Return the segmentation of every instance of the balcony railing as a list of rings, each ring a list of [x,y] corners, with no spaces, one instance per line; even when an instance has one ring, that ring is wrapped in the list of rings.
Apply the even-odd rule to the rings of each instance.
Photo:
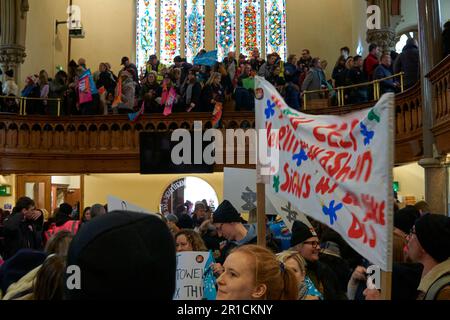
[[[50,173],[96,173],[139,172],[139,134],[144,131],[163,132],[180,128],[193,129],[194,121],[201,121],[204,129],[212,128],[212,116],[208,113],[175,113],[167,117],[160,115],[145,115],[136,123],[129,122],[127,115],[87,116],[45,116],[9,114],[0,114],[0,173]],[[420,82],[413,87],[396,95],[395,107],[396,111],[396,164],[419,160],[422,155],[422,117],[423,112]],[[433,106],[435,123],[433,131],[437,140],[438,153],[450,152],[450,107],[449,86],[450,56],[443,61],[428,75],[433,87],[434,102]],[[222,120],[224,129],[251,128],[255,126],[254,112],[225,112]],[[309,109],[305,112],[313,114],[332,114],[337,115],[374,106],[374,101],[360,104]],[[22,111],[25,106],[22,101]]]

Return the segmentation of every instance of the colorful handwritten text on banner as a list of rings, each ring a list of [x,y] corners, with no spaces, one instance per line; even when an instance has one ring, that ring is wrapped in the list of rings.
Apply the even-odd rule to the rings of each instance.
[[[320,116],[304,114],[288,107],[273,86],[258,76],[256,88],[257,96],[262,98],[257,101],[257,125],[259,129],[265,129],[268,140],[268,149],[279,149],[279,171],[271,173],[269,188],[278,196],[289,201],[307,215],[327,225],[339,233],[354,249],[371,262],[390,272],[390,261],[388,251],[390,247],[393,204],[392,175],[393,158],[394,98],[392,94],[384,95],[374,108],[341,116],[319,115]]]

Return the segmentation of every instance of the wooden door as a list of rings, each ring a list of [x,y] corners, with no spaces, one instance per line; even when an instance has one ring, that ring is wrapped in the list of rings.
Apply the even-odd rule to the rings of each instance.
[[[21,175],[17,175],[16,191],[17,199],[21,197],[28,197],[34,200],[36,208],[45,209],[51,214],[51,193],[52,191],[51,186],[51,176],[39,176]]]

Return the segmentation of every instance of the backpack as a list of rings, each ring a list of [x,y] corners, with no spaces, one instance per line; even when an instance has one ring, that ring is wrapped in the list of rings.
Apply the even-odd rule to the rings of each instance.
[[[57,227],[55,223],[52,223],[48,230],[45,233],[45,238],[46,242],[50,239],[56,234],[61,231],[68,231],[75,235],[78,231],[80,225],[80,221],[74,221],[72,220],[67,222],[61,226]]]
[[[447,273],[436,281],[433,284],[429,289],[426,295],[424,300],[435,300],[442,289],[447,286],[450,285],[450,273]]]

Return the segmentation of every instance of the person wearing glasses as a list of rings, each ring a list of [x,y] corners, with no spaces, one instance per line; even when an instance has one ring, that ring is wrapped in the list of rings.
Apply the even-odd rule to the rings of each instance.
[[[450,300],[450,218],[440,215],[429,214],[424,216],[416,222],[408,237],[408,247],[407,252],[409,257],[412,261],[420,263],[424,266],[421,281],[418,288],[418,300]]]
[[[346,300],[346,293],[341,290],[339,284],[337,276],[329,266],[321,262],[319,258],[320,249],[320,241],[314,229],[299,221],[293,223],[291,243],[292,250],[297,251],[306,260],[306,274],[312,281],[314,285],[324,297],[324,300]]]

